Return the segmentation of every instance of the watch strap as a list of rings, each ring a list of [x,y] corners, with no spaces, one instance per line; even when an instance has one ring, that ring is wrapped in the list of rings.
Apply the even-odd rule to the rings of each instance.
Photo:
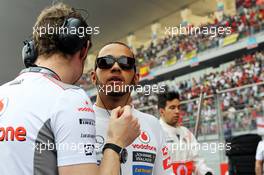
[[[116,153],[120,155],[120,154],[122,150],[123,149],[119,146],[115,144],[111,143],[106,143],[104,146],[103,150],[103,154],[106,149],[111,149],[116,152]]]

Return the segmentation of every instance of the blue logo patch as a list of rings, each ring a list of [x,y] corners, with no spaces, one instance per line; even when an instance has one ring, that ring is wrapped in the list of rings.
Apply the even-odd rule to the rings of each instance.
[[[153,167],[140,165],[133,165],[133,175],[152,175]]]

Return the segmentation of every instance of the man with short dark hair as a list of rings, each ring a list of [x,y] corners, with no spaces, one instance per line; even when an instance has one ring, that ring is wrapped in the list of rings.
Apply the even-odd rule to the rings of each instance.
[[[109,122],[110,111],[119,106],[129,105],[131,100],[130,94],[134,86],[138,84],[139,78],[139,73],[137,72],[135,63],[136,59],[133,53],[129,47],[123,43],[117,42],[111,42],[101,48],[96,59],[95,69],[91,74],[91,79],[96,86],[98,90],[96,101],[94,107],[96,118],[97,146],[96,145],[97,150],[98,162],[100,163],[102,156],[102,148],[105,142],[107,125]],[[172,173],[171,168],[163,166],[169,156],[166,152],[166,146],[164,134],[158,120],[154,116],[138,111],[132,105],[132,115],[139,120],[141,128],[141,134],[131,145],[126,148],[128,154],[127,159],[122,159],[123,163],[120,170],[120,175],[171,175]]]
[[[140,127],[137,120],[131,116],[131,109],[129,106],[119,107],[113,109],[108,127],[107,138],[106,142],[108,146],[104,148],[104,158],[102,163],[99,168],[96,163],[95,144],[95,118],[90,99],[84,91],[78,87],[72,85],[79,80],[83,72],[84,64],[89,49],[91,45],[90,35],[88,33],[83,37],[79,37],[77,32],[80,27],[87,27],[86,23],[79,13],[72,8],[62,3],[59,3],[43,10],[39,16],[34,28],[33,41],[27,42],[23,50],[23,57],[25,65],[29,68],[23,70],[18,77],[2,86],[0,86],[0,175],[118,175],[120,167],[120,152],[116,151],[115,147],[119,147],[123,148],[129,145],[137,138],[140,133]],[[59,27],[67,29],[62,33],[49,33],[44,30],[47,27],[55,28]]]
[[[212,170],[206,166],[203,159],[198,155],[198,150],[195,149],[198,142],[190,131],[185,127],[180,125],[179,121],[180,117],[180,101],[179,94],[175,92],[167,92],[158,95],[158,107],[160,115],[160,123],[164,130],[166,134],[166,138],[168,149],[168,151],[171,156],[170,164],[173,170],[176,175],[190,175],[194,173],[196,175],[212,175]],[[184,150],[180,149],[184,148]]]

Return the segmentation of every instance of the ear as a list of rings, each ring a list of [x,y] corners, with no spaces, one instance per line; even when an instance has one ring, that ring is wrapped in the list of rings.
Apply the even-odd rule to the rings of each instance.
[[[97,78],[96,75],[96,70],[92,70],[94,71],[91,71],[90,76],[91,80],[94,85],[96,85]]]
[[[164,115],[164,111],[165,112],[163,108],[159,108],[159,112],[161,117],[165,116]]]
[[[90,43],[88,39],[86,46],[85,44],[86,47],[83,47],[80,51],[80,58],[83,60],[85,60],[88,54],[89,49],[90,47]]]
[[[134,85],[138,85],[139,81],[139,76],[140,78],[139,73],[135,72],[134,81],[133,79]]]

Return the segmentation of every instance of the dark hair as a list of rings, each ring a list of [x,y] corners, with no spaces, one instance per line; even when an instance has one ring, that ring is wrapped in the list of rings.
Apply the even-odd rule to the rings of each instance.
[[[117,44],[127,47],[131,52],[133,56],[134,59],[135,57],[135,56],[133,52],[130,47],[126,44],[122,42],[116,41],[112,41],[114,42],[109,42],[102,46],[101,49],[108,45],[113,44]],[[98,57],[98,53],[95,60],[95,64],[94,69],[95,71],[97,68],[96,61]],[[136,67],[135,70],[136,72]]]
[[[168,92],[161,93],[163,94],[158,94],[158,109],[163,108],[167,107],[166,106],[166,102],[168,101],[171,101],[175,99],[176,99],[180,100],[180,96],[178,92],[166,91]]]

